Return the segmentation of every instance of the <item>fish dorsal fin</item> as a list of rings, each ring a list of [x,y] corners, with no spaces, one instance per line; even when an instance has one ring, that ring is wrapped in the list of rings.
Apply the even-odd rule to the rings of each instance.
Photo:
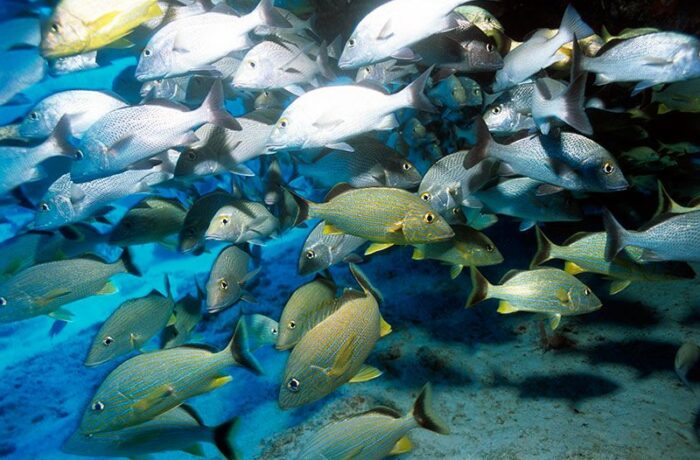
[[[361,87],[378,91],[388,96],[390,93],[382,84],[376,81],[370,80],[364,80],[355,84],[355,85]]]
[[[193,407],[187,404],[183,404],[179,406],[179,408],[186,412],[189,416],[196,421],[198,425],[202,426],[206,426],[205,425],[199,414],[197,413]]]
[[[212,13],[224,14],[239,17],[240,15],[239,13],[225,2],[222,2],[215,5],[209,12]]]
[[[349,264],[350,271],[360,287],[361,287],[365,294],[368,294],[372,296],[376,299],[377,303],[383,303],[383,297],[381,293],[371,282],[360,268],[355,264]]]
[[[504,284],[513,278],[517,275],[522,272],[522,270],[512,269],[507,272],[500,281],[499,285],[500,284]]]
[[[165,99],[153,99],[155,100],[148,101],[145,105],[162,107],[169,108],[181,111],[189,111],[190,109],[186,106],[180,103]]]
[[[352,186],[347,183],[339,183],[331,189],[325,197],[325,201],[328,202],[349,191],[356,190]]]
[[[374,414],[382,415],[397,419],[402,418],[402,414],[398,411],[392,408],[384,406],[380,406],[359,414],[355,416],[361,416],[365,415]]]
[[[577,232],[564,241],[563,246],[568,246],[585,238],[593,234],[592,232]]]
[[[203,350],[213,353],[217,353],[218,351],[213,347],[209,345],[205,344],[194,343],[190,343],[190,344],[181,345],[180,348],[187,348]]]

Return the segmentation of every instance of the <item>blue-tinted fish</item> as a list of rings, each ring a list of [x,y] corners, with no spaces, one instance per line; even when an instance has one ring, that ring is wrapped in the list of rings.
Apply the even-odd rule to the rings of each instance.
[[[206,302],[209,313],[218,312],[232,305],[240,299],[254,301],[253,297],[245,289],[245,284],[258,274],[261,268],[250,269],[251,259],[249,254],[235,246],[230,246],[221,251],[214,262],[206,287]]]
[[[6,63],[0,67],[0,106],[10,102],[24,91],[44,78],[48,69],[47,63],[39,54],[37,48],[31,49],[24,49],[5,51],[0,52],[0,62]],[[6,65],[9,63],[13,65]]]

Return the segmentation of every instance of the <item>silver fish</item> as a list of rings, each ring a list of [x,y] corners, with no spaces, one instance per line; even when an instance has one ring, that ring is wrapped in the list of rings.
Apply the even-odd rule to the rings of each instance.
[[[280,226],[279,220],[269,212],[265,205],[255,202],[241,200],[221,208],[216,212],[205,234],[206,239],[211,239],[236,243],[253,242],[259,242],[277,232]]]
[[[203,245],[205,234],[213,217],[215,216],[218,210],[227,205],[235,203],[238,198],[228,193],[217,191],[203,196],[196,200],[194,204],[189,209],[178,237],[178,249],[182,252],[198,251]]]
[[[300,275],[305,276],[328,268],[343,261],[357,260],[360,256],[352,257],[352,253],[368,240],[344,233],[324,234],[325,222],[322,221],[315,227],[307,237],[302,248],[298,263],[298,271]]]
[[[99,68],[100,65],[97,61],[97,51],[92,51],[86,53],[73,56],[62,57],[49,61],[49,71],[51,75],[58,76],[86,70],[95,69]]]
[[[484,111],[484,121],[491,132],[497,135],[502,134],[512,134],[524,130],[534,130],[536,126],[531,114],[532,110],[532,100],[535,89],[534,82],[528,81],[516,86],[499,95]],[[562,84],[561,91],[566,87]],[[554,92],[558,94],[559,90]]]
[[[113,229],[110,236],[110,242],[115,245],[126,246],[160,242],[165,244],[167,238],[172,235],[177,234],[182,227],[186,215],[186,211],[178,200],[174,200],[157,197],[150,197],[145,199],[136,206],[130,209]]]
[[[389,84],[401,82],[407,77],[418,73],[417,67],[413,64],[408,64],[404,65],[398,64],[396,60],[392,59],[389,60],[361,67],[357,72],[355,80],[358,83],[366,80],[380,83],[381,84]]]
[[[260,268],[252,270],[248,267],[252,264],[250,255],[235,246],[228,246],[218,255],[214,263],[206,285],[206,292],[207,308],[210,313],[218,312],[234,304],[240,299],[254,301],[253,297],[244,289],[244,285],[260,272]]]
[[[0,67],[0,106],[11,102],[17,96],[30,87],[39,82],[45,77],[48,67],[46,61],[39,54],[37,48],[29,49],[13,50],[0,52],[0,62],[7,63],[12,63],[12,65],[4,65]]]

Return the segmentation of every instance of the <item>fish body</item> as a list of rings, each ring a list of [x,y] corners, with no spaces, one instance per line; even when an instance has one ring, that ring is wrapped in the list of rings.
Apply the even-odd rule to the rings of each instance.
[[[291,294],[284,307],[279,321],[280,329],[276,344],[277,350],[285,350],[293,347],[311,329],[320,322],[314,319],[322,305],[327,302],[331,302],[335,299],[336,285],[330,279],[317,275],[312,281],[299,287]]]
[[[329,424],[314,433],[297,458],[301,460],[329,460],[355,458],[366,460],[380,460],[389,456],[411,451],[412,443],[405,435],[413,429],[421,427],[440,434],[449,434],[449,427],[433,412],[431,384],[426,384],[419,394],[411,411],[405,416],[387,407],[381,407]]]
[[[4,105],[12,102],[14,98],[30,87],[39,82],[45,77],[48,67],[46,61],[41,57],[36,49],[20,49],[0,52],[0,62],[9,63],[13,64],[0,67],[0,105]]]
[[[28,268],[7,279],[0,285],[0,322],[12,322],[43,315],[51,315],[66,304],[101,292],[111,277],[119,273],[137,273],[128,260],[123,258],[112,264],[88,258],[81,258],[42,263]]]
[[[233,448],[229,440],[236,425],[237,419],[230,420],[216,427],[210,427],[205,425],[191,407],[184,405],[175,408],[141,424],[115,431],[87,434],[76,432],[63,445],[62,450],[73,455],[115,457],[139,457],[154,453],[183,450],[190,453],[199,450],[199,443],[214,443],[226,458],[232,458]]]
[[[409,50],[410,46],[433,34],[452,29],[456,26],[456,20],[451,14],[455,7],[468,2],[464,0],[438,0],[430,2],[419,0],[392,0],[377,7],[363,18],[357,26],[346,43],[338,65],[342,69],[351,69],[385,60],[389,58],[404,59],[413,59],[415,55]]]
[[[537,266],[547,261],[559,259],[566,261],[565,270],[572,274],[588,272],[604,275],[614,280],[611,292],[616,293],[627,287],[632,281],[666,281],[670,280],[694,278],[695,274],[687,264],[677,263],[662,263],[644,264],[639,262],[644,250],[630,246],[610,262],[605,259],[605,248],[607,238],[605,232],[579,233],[571,237],[561,245],[554,244],[546,237],[542,231],[537,228],[538,250],[532,262],[531,266]]]
[[[490,188],[477,191],[474,196],[482,202],[485,207],[492,212],[517,218],[522,220],[521,230],[529,229],[538,222],[554,222],[579,221],[583,219],[583,214],[581,208],[569,193],[565,191],[545,196],[537,193],[543,183],[525,177],[505,180]]]
[[[422,260],[426,259],[437,260],[452,266],[452,277],[456,278],[464,267],[477,266],[486,266],[500,264],[504,259],[497,247],[486,235],[467,226],[454,226],[455,236],[450,240],[444,242],[429,244],[416,245],[412,256],[413,260]]]
[[[235,246],[228,246],[218,255],[213,265],[206,286],[206,298],[207,308],[210,313],[218,312],[232,305],[247,294],[244,288],[247,281],[256,275],[259,270],[250,270],[251,258],[249,254]]]
[[[41,47],[42,54],[48,58],[56,58],[80,54],[101,48],[114,43],[123,38],[140,25],[155,17],[161,16],[162,12],[158,5],[156,0],[127,0],[116,3],[97,0],[62,0],[55,8],[42,38]]]
[[[324,234],[325,222],[320,222],[311,232],[306,239],[304,243],[299,257],[298,268],[299,274],[303,276],[327,269],[329,267],[347,259],[353,252],[368,240],[344,233]]]
[[[145,244],[156,242],[164,242],[166,238],[179,232],[184,222],[186,211],[178,201],[157,197],[149,197],[127,212],[122,219],[113,229],[110,236],[110,242],[115,245],[126,246]]]
[[[70,133],[75,137],[79,137],[101,118],[108,113],[114,110],[125,107],[126,103],[120,98],[104,92],[84,90],[69,90],[52,94],[36,104],[22,121],[18,132],[22,137],[37,138],[44,138],[50,135],[62,117],[67,116],[70,123]]]
[[[399,93],[389,95],[377,89],[354,85],[329,86],[313,90],[299,97],[283,112],[270,135],[267,149],[273,151],[327,147],[341,147],[346,150],[351,150],[344,141],[352,137],[375,130],[388,130],[396,128],[398,124],[393,112],[403,108],[411,107],[428,111],[434,111],[432,105],[422,93],[429,75],[428,71]]]
[[[181,252],[188,252],[200,249],[203,245],[205,234],[213,217],[216,215],[217,211],[223,207],[236,202],[237,198],[228,193],[217,191],[203,196],[197,199],[188,211],[178,237],[178,247]]]
[[[415,195],[400,189],[377,187],[378,188],[350,189],[333,197],[325,203],[308,203],[308,217],[322,219],[337,230],[331,230],[330,233],[346,233],[378,243],[406,245],[442,241],[450,238],[455,234],[441,216],[433,211],[428,204]]]
[[[607,236],[605,254],[606,260],[610,260],[624,248],[628,246],[636,246],[645,250],[639,259],[643,262],[658,261],[671,261],[700,262],[700,210],[681,214],[666,214],[656,217],[639,231],[630,231],[623,229],[609,212],[605,212],[605,221]]]
[[[269,212],[267,208],[261,203],[241,200],[231,205],[224,206],[216,212],[205,234],[205,238],[223,241],[228,241],[234,243],[242,243],[251,241],[259,242],[277,232],[280,226],[279,220]]]
[[[119,306],[102,325],[94,339],[85,362],[85,366],[95,366],[140,349],[147,342],[165,327],[173,312],[174,302],[172,298],[166,297],[156,292],[154,292],[145,297],[128,300]]]
[[[139,81],[144,81],[176,76],[192,73],[216,71],[211,64],[234,52],[250,48],[253,44],[248,33],[259,27],[268,25],[273,26],[288,27],[289,23],[272,6],[272,0],[261,0],[256,8],[250,14],[238,16],[222,9],[215,9],[205,13],[186,17],[170,22],[157,31],[149,41],[140,56],[135,75]]]
[[[68,56],[49,61],[49,70],[51,75],[55,76],[59,76],[81,71],[100,68],[100,65],[97,61],[97,50],[72,56]]]
[[[217,83],[212,88],[210,94],[198,109],[189,111],[182,106],[161,102],[122,108],[108,113],[86,131],[79,146],[78,158],[71,170],[71,178],[77,182],[84,182],[124,171],[131,165],[159,154],[173,147],[192,144],[198,140],[192,131],[207,123],[219,124],[231,129],[240,129],[240,125],[225,111],[221,84]]]
[[[376,82],[382,84],[389,84],[401,82],[408,76],[419,73],[416,67],[413,63],[404,65],[398,63],[395,59],[385,61],[374,64],[363,66],[357,71],[355,81],[359,83],[366,80]]]
[[[112,202],[134,193],[150,191],[151,186],[172,178],[172,174],[166,170],[164,164],[147,170],[131,170],[107,177],[77,184],[73,182],[69,173],[65,174],[57,179],[49,188],[42,198],[34,223],[34,228],[44,230],[56,229],[64,225],[86,219],[105,210]]]
[[[532,114],[532,102],[535,89],[535,82],[527,81],[517,85],[498,96],[495,100],[484,112],[483,119],[490,131],[495,134],[511,134],[526,130],[530,131],[535,129],[536,127]],[[560,90],[555,90],[553,94],[558,94],[566,88],[562,83]]]
[[[143,423],[178,406],[187,399],[213,390],[233,379],[223,371],[230,366],[241,366],[257,373],[262,372],[256,359],[248,350],[247,332],[243,323],[239,322],[231,342],[224,350],[217,352],[197,346],[184,346],[138,355],[122,363],[107,376],[99,387],[85,410],[78,431],[84,435],[114,431]]]
[[[561,83],[549,78],[541,78],[536,81],[532,102],[532,117],[542,134],[548,135],[553,125],[562,123],[567,124],[583,134],[593,135],[593,129],[585,111],[585,89],[587,74],[583,73],[575,77],[568,87],[559,93],[558,89]]]
[[[414,189],[419,185],[421,178],[420,174],[412,163],[403,157],[396,151],[377,140],[367,137],[354,140],[349,142],[355,152],[336,150],[324,152],[311,163],[298,162],[297,170],[303,177],[312,178],[314,182],[325,187],[331,187],[340,182],[344,182],[356,188],[375,187],[388,187],[406,189]]]
[[[671,32],[655,32],[620,41],[604,47],[596,57],[582,56],[581,66],[583,70],[597,74],[596,84],[608,84],[614,82],[639,82],[634,91],[638,91],[662,83],[668,83],[696,78],[700,76],[700,40],[692,36]]]
[[[526,271],[510,271],[501,281],[501,285],[491,285],[476,269],[472,267],[472,283],[473,289],[467,303],[468,308],[483,300],[491,298],[495,298],[500,300],[498,312],[504,314],[514,313],[519,311],[541,313],[550,317],[552,329],[557,327],[562,316],[576,315],[588,313],[598,310],[603,304],[588,287],[572,275],[562,270],[551,268],[542,268]]]
[[[455,12],[463,17],[471,24],[477,27],[487,34],[496,31],[503,33],[505,30],[503,26],[494,15],[485,9],[477,6],[469,5],[465,5],[455,8]]]
[[[37,47],[41,40],[41,26],[39,18],[29,17],[19,17],[3,21],[0,25],[3,31],[2,37],[0,37],[0,50],[4,51],[18,47]]]
[[[542,33],[536,33],[524,43],[508,53],[504,59],[504,66],[496,74],[496,80],[492,87],[493,92],[499,92],[510,88],[525,80],[539,71],[557,62],[563,58],[556,53],[562,46],[572,41],[575,36],[580,39],[595,34],[584,22],[572,6],[568,6],[564,14],[561,25],[557,34],[551,38]]]
[[[686,342],[680,347],[675,356],[674,363],[674,369],[680,380],[687,386],[692,389],[692,388],[688,379],[688,374],[691,370],[700,360],[700,348],[695,342]]]
[[[477,27],[469,25],[465,28],[460,27],[444,34],[437,34],[429,37],[413,45],[412,49],[421,57],[421,64],[428,66],[433,65],[451,72],[472,73],[493,72],[503,68],[503,59],[499,53],[495,43]]]
[[[369,355],[380,336],[380,316],[377,299],[364,288],[364,294],[346,302],[336,311],[308,331],[294,347],[288,359],[280,389],[278,402],[282,409],[298,407],[318,400],[328,395],[356,375]]]

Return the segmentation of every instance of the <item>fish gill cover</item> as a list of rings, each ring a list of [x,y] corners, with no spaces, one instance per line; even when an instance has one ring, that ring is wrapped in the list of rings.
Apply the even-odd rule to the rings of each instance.
[[[380,459],[390,455],[419,459],[512,458],[693,458],[700,448],[699,366],[700,160],[700,11],[693,1],[517,2],[330,0],[251,1],[181,0],[40,0],[0,3],[0,281],[0,458],[106,458]]]

